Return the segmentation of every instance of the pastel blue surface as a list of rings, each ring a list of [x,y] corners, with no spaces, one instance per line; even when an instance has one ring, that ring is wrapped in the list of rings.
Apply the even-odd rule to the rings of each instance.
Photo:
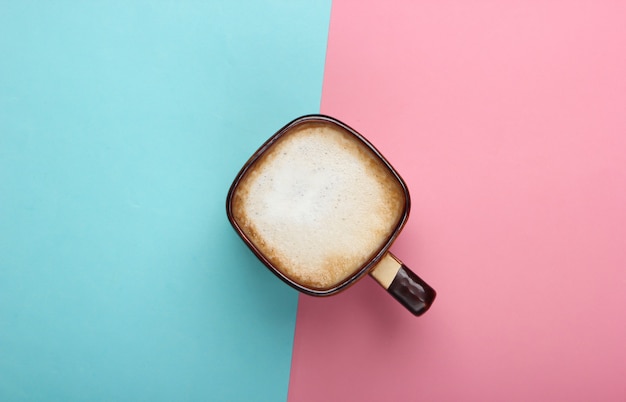
[[[330,2],[111,2],[52,2],[0,1],[0,401],[277,401],[286,399],[298,294],[273,276],[250,252],[229,225],[224,211],[227,189],[245,160],[277,129],[299,115],[319,111]]]

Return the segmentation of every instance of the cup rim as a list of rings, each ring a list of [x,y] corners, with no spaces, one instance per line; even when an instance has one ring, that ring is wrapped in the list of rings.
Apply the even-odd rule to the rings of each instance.
[[[234,229],[244,242],[262,263],[281,280],[301,292],[313,296],[329,296],[340,292],[348,288],[372,270],[387,252],[405,225],[410,211],[410,195],[406,183],[392,166],[376,148],[362,135],[346,124],[333,117],[322,114],[308,114],[296,118],[281,128],[266,141],[261,146],[248,160],[240,170],[229,189],[226,201],[226,210],[228,219]],[[401,217],[392,233],[372,257],[351,275],[331,288],[325,289],[310,288],[296,282],[284,274],[269,261],[264,255],[253,243],[243,231],[234,217],[232,205],[234,193],[242,179],[250,168],[283,136],[299,125],[310,122],[323,122],[338,126],[352,135],[371,150],[377,158],[381,161],[400,184],[405,198],[405,203]]]

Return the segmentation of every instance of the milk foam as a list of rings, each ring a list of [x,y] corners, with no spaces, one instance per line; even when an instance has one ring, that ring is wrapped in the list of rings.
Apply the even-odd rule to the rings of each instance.
[[[244,232],[273,265],[294,281],[313,288],[327,289],[337,285],[360,269],[382,246],[395,229],[403,213],[405,204],[404,192],[399,182],[381,161],[352,135],[339,127],[321,123],[305,123],[282,137],[247,173],[240,183],[234,198],[235,218]]]

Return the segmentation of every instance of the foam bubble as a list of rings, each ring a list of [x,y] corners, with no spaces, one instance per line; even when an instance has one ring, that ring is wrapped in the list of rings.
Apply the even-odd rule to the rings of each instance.
[[[240,182],[234,198],[235,202],[234,216],[243,231],[274,266],[293,280],[310,288],[327,289],[337,285],[360,269],[387,240],[394,230],[404,211],[405,200],[402,186],[387,168],[370,150],[351,134],[338,127],[320,123],[305,123],[281,137],[249,171]]]

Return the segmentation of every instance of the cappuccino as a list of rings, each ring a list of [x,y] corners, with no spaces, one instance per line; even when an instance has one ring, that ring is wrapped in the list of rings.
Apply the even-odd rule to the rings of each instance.
[[[399,179],[381,158],[358,137],[342,127],[323,121],[306,121],[293,127],[278,137],[247,169],[233,190],[231,201],[232,217],[241,231],[264,258],[276,269],[292,281],[309,289],[324,290],[333,288],[350,279],[375,257],[390,240],[404,216],[408,202],[405,190]]]

